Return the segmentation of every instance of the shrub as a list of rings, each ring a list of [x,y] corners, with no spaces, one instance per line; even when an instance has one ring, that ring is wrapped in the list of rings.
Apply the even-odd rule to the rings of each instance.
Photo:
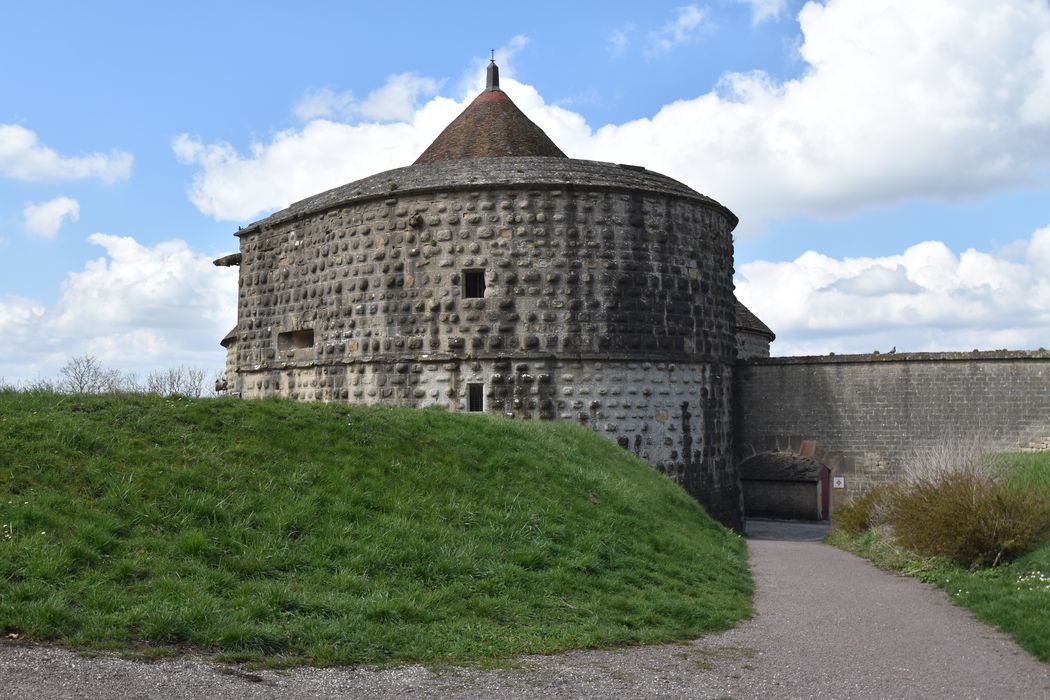
[[[851,500],[837,508],[832,515],[832,524],[835,529],[850,533],[859,533],[867,531],[881,522],[884,506],[894,490],[894,486],[890,484],[880,484],[866,491],[858,498]]]
[[[966,567],[994,566],[1028,550],[1050,531],[1050,507],[1043,493],[1011,487],[991,469],[964,468],[954,472],[943,470],[924,477],[913,478],[894,491],[887,503],[886,517],[895,538],[900,544],[923,554],[945,556]]]

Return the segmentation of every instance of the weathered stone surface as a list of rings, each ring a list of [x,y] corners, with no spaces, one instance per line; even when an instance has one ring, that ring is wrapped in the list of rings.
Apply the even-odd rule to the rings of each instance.
[[[739,525],[740,495],[732,448],[731,395],[736,347],[731,233],[737,219],[722,206],[671,179],[641,169],[561,158],[521,157],[433,163],[383,173],[313,197],[242,230],[238,328],[228,339],[230,387],[246,399],[276,395],[299,399],[468,410],[469,384],[483,384],[483,411],[515,419],[559,419],[580,422],[630,450],[680,482],[723,522]],[[482,296],[469,299],[465,272],[484,271]]]
[[[832,489],[832,507],[876,484],[898,479],[909,460],[917,453],[948,442],[978,440],[989,450],[1047,448],[1050,438],[1050,352],[997,352],[886,354],[755,359],[738,363],[735,378],[735,439],[738,461],[766,451],[784,450],[799,454],[807,452],[845,479],[845,489]]]

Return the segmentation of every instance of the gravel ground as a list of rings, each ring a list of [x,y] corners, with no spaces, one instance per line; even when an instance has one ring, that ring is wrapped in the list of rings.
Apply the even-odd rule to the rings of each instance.
[[[109,657],[82,657],[64,649],[0,643],[0,697],[69,698],[287,698],[353,697],[358,698],[660,698],[996,698],[1050,699],[1050,668],[1028,655],[1004,635],[972,619],[934,587],[878,571],[859,558],[815,541],[823,532],[811,526],[751,522],[749,549],[757,586],[755,618],[730,631],[685,644],[643,647],[614,651],[582,651],[547,657],[523,657],[513,667],[493,670],[457,669],[433,671],[417,666],[391,669],[311,669],[247,672],[192,657],[150,664]]]

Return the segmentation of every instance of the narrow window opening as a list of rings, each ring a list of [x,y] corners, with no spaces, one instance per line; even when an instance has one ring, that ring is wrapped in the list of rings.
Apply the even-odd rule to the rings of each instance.
[[[480,383],[470,383],[468,386],[468,412],[484,412],[484,403],[483,396],[484,384]]]
[[[296,350],[312,348],[314,345],[314,333],[313,329],[300,330],[283,332],[278,334],[277,341],[278,350],[283,351]]]
[[[465,270],[463,275],[464,285],[464,298],[483,298],[485,290],[485,279],[484,270]]]

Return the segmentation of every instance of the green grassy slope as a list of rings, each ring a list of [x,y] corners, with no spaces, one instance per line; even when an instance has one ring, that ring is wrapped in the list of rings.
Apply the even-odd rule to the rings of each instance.
[[[731,626],[750,612],[751,584],[743,541],[708,518],[682,490],[605,439],[577,426],[421,411],[260,401],[168,399],[144,396],[94,397],[0,392],[0,631],[30,639],[106,648],[202,648],[226,658],[330,664],[399,661],[475,661],[522,653],[682,639]]]

